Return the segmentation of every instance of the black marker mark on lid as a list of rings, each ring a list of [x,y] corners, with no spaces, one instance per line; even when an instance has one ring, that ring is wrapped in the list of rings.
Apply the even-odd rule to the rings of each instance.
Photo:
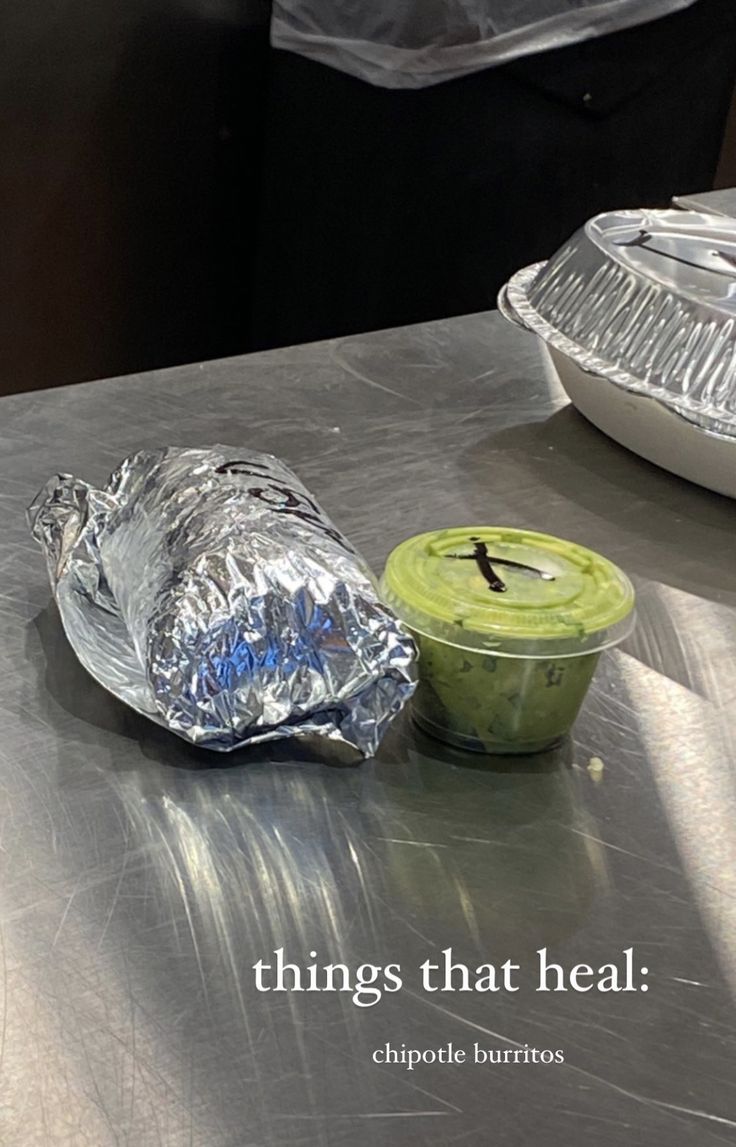
[[[474,543],[474,551],[472,555],[458,554],[448,554],[447,557],[460,560],[475,560],[491,591],[496,592],[506,592],[507,586],[494,570],[493,565],[502,565],[539,578],[550,581],[555,580],[554,575],[550,574],[535,567],[511,560],[489,555],[486,543],[476,537],[472,537],[468,540]]]
[[[692,268],[702,270],[723,277],[734,279],[734,272],[707,266],[672,253],[649,246],[649,242],[652,237],[651,233],[644,229],[640,229],[638,234],[634,239],[614,241],[613,245],[620,247],[642,247],[651,253]],[[736,266],[734,259],[728,253],[718,250],[709,253],[721,258],[732,266]]]

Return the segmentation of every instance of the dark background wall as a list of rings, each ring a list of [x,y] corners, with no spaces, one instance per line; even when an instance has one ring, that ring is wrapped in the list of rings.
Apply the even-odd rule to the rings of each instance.
[[[0,0],[0,108],[0,391],[51,385],[224,354],[241,347],[239,312],[247,313],[248,277],[243,268],[255,219],[267,55],[266,6],[248,0]]]
[[[715,188],[736,187],[736,90],[733,96],[725,130],[723,147],[715,180]]]

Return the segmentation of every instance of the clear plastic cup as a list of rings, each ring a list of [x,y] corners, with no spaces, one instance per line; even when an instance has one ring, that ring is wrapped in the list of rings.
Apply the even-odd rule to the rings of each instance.
[[[390,554],[381,583],[383,597],[412,632],[419,647],[419,685],[412,701],[414,718],[427,732],[453,745],[488,753],[534,753],[550,748],[568,732],[576,718],[602,651],[615,645],[631,632],[634,622],[634,590],[626,575],[606,558],[579,545],[539,533],[503,527],[466,527],[430,532],[405,540]]]

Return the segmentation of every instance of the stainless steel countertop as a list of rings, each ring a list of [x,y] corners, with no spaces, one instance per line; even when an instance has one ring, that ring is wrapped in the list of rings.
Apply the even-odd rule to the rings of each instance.
[[[673,205],[682,208],[708,212],[728,216],[736,216],[736,188],[729,188],[706,192],[673,196]]]
[[[440,1144],[564,1147],[580,1144],[685,1147],[736,1142],[736,780],[736,537],[734,504],[659,471],[606,439],[570,408],[534,340],[491,314],[0,400],[2,546],[0,609],[0,1141],[4,1146],[323,1147]],[[61,633],[41,557],[25,532],[24,508],[49,475],[60,468],[100,483],[119,459],[137,446],[219,442],[268,449],[287,458],[378,569],[394,543],[420,529],[484,520],[541,528],[601,549],[631,573],[640,594],[639,629],[621,650],[606,656],[571,742],[554,755],[498,762],[446,750],[401,721],[374,760],[355,767],[335,750],[288,742],[222,760],[194,750],[118,705],[78,668]],[[291,960],[402,963],[406,987],[363,1010],[341,994],[257,994],[250,966],[282,945]],[[648,970],[648,993],[536,993],[533,972],[541,946],[564,965],[609,963],[631,945]],[[566,1065],[377,1067],[370,1056],[387,1041],[416,1047],[562,1048]],[[415,969],[448,946],[468,965],[512,959],[528,967],[518,994],[422,993]],[[587,768],[594,755],[605,763],[602,775]]]

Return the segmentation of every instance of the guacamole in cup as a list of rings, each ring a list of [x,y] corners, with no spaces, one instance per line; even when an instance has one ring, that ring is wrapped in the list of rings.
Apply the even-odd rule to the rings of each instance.
[[[501,527],[469,527],[430,532],[406,540],[390,554],[381,583],[384,599],[413,633],[419,649],[418,686],[412,702],[414,718],[426,731],[454,745],[489,753],[532,753],[550,748],[568,732],[578,713],[602,651],[618,643],[634,626],[634,590],[625,574],[606,558],[581,546],[540,533]]]

